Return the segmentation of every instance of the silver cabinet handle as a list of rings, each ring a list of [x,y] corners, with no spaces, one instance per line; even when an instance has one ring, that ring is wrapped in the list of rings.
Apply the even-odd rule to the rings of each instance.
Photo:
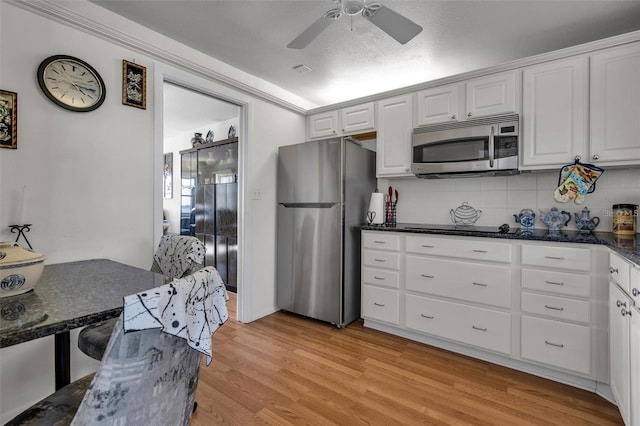
[[[486,287],[489,285],[485,283],[472,282],[472,284],[476,286]]]
[[[383,307],[386,305],[384,304],[380,304],[376,302],[374,302],[375,307],[376,306]]]
[[[547,341],[548,340],[545,340],[545,344],[556,347],[561,348],[565,347],[564,346],[564,344],[559,344]]]
[[[374,243],[381,244],[386,244],[386,241],[383,241],[375,240]]]
[[[611,274],[616,273],[618,273],[619,272],[617,268],[614,268],[610,267],[610,272]]]
[[[626,302],[623,302],[619,300],[616,301],[616,306],[619,308],[623,306],[625,307],[627,306]]]
[[[405,172],[409,172],[411,170],[409,168],[405,168]]]
[[[557,285],[561,286],[564,285],[564,282],[554,282],[545,280],[545,283],[553,285]]]
[[[433,279],[434,277],[433,275],[429,275],[421,274],[421,277],[426,278]]]
[[[485,328],[478,327],[474,325],[472,325],[472,327],[473,329],[485,332],[489,329]]]
[[[434,319],[434,316],[430,316],[423,314],[421,314],[421,317],[428,319]]]
[[[467,117],[471,117],[472,115],[472,114],[470,111],[467,115]]]
[[[636,297],[640,295],[640,290],[636,289],[638,288],[633,288],[632,290],[632,294],[635,298]]]
[[[545,308],[552,310],[563,311],[564,309],[563,307],[559,307],[561,308],[551,306],[544,304]]]
[[[377,262],[386,262],[386,260],[384,259],[373,259]]]
[[[624,316],[632,316],[632,311],[630,309],[628,310],[624,308],[622,308],[621,311],[621,315]]]
[[[421,247],[428,248],[433,248],[436,246],[430,245],[421,245]]]
[[[455,120],[456,119],[456,115],[455,114],[450,117]]]
[[[480,253],[486,253],[489,251],[485,250],[473,249],[473,252]]]
[[[545,256],[545,258],[553,260],[562,260],[565,258],[563,257],[547,256]]]
[[[383,277],[374,276],[374,279],[379,280],[385,280],[385,278]]]
[[[600,158],[598,154],[594,154],[592,157],[593,160],[599,160],[599,158]]]

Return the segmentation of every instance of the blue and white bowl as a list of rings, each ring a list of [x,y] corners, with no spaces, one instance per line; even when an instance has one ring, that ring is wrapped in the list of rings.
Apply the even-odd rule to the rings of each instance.
[[[16,242],[0,242],[0,298],[26,293],[34,288],[42,274],[46,257],[42,255],[21,247]]]

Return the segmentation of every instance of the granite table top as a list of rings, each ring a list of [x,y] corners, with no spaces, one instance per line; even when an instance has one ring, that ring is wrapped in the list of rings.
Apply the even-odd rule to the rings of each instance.
[[[49,335],[66,332],[75,328],[117,317],[122,310],[124,296],[162,285],[164,281],[163,275],[106,259],[95,259],[58,264],[45,265],[43,274],[34,289],[24,294],[0,298],[0,349]]]
[[[562,243],[577,243],[605,245],[636,264],[640,264],[640,239],[639,235],[631,236],[618,236],[608,232],[581,233],[577,231],[563,231],[551,232],[545,229],[535,229],[531,231],[524,231],[520,228],[511,228],[505,232],[500,232],[499,227],[491,227],[444,225],[436,225],[409,223],[399,223],[393,226],[387,225],[363,225],[358,228],[362,230],[392,232],[406,232],[424,234],[451,235],[473,237],[521,240],[544,241]]]

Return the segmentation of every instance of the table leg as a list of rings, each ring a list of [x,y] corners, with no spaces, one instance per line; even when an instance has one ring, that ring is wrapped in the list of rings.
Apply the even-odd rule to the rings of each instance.
[[[58,333],[54,335],[55,341],[55,383],[56,391],[70,383],[70,335],[68,331],[62,333]]]

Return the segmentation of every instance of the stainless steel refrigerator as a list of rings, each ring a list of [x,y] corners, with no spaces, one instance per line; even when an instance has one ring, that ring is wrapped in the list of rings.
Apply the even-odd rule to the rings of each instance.
[[[349,138],[337,138],[280,147],[278,155],[277,257],[277,304],[280,309],[335,324],[339,328],[345,326],[360,316],[360,232],[358,228],[365,221],[370,195],[375,189],[375,153]]]

